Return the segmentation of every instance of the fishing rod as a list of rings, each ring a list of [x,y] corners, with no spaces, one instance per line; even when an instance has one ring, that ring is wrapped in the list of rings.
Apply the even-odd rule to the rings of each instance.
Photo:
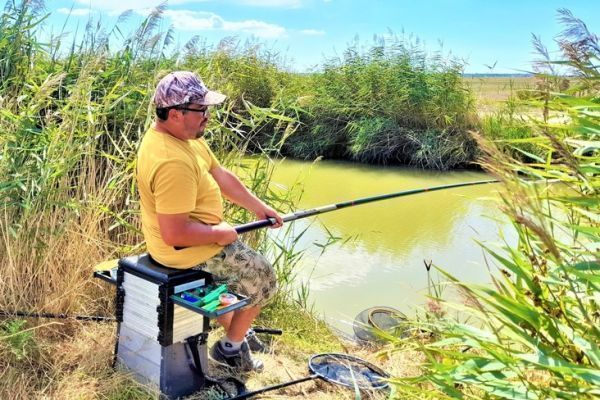
[[[498,183],[500,180],[483,180],[479,181],[465,182],[455,184],[443,185],[426,188],[415,189],[363,198],[334,204],[327,205],[307,210],[301,210],[282,216],[283,222],[288,222],[345,208],[394,198],[416,194],[460,187],[494,183]],[[236,226],[234,230],[239,234],[274,225],[276,221],[273,217],[268,219],[260,220]]]
[[[306,210],[300,210],[293,213],[287,214],[282,217],[283,222],[288,222],[321,214],[359,205],[400,197],[416,194],[460,187],[496,183],[500,180],[482,180],[480,181],[464,182],[460,183],[423,188],[409,190],[363,198],[332,204]],[[50,318],[67,319],[71,318],[79,320],[96,321],[114,321],[114,318],[97,316],[71,316],[63,314],[34,313],[18,311],[10,312],[0,310],[0,317],[17,316],[40,318]],[[236,226],[234,228],[238,234],[244,233],[273,225],[277,222],[273,217]],[[177,251],[186,247],[174,247]]]
[[[307,210],[301,210],[282,216],[283,222],[288,222],[337,210],[344,208],[405,196],[416,194],[460,187],[494,183],[498,183],[500,180],[486,180],[456,183],[456,184],[443,185],[426,188],[415,189],[363,198],[323,206]],[[276,220],[273,218],[263,219],[236,226],[234,228],[238,234],[246,233],[258,229],[276,224]],[[181,250],[190,246],[174,246],[174,250]]]

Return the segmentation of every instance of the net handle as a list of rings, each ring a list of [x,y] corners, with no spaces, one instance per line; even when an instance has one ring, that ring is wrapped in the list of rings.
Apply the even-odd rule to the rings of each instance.
[[[322,378],[319,374],[313,373],[312,375],[294,380],[274,385],[266,387],[253,391],[240,394],[234,397],[229,398],[226,400],[240,400],[247,399],[254,396],[270,391],[282,388],[296,384],[311,380],[318,378]]]

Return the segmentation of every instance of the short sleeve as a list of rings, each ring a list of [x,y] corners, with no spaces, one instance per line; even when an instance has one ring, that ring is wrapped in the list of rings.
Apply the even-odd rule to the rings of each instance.
[[[210,161],[209,170],[213,170],[212,169],[220,166],[220,164],[216,157],[204,139],[201,140],[202,145],[205,149],[208,154]]]
[[[180,161],[170,161],[161,165],[157,170],[154,176],[153,183],[153,191],[155,202],[156,212],[162,214],[176,214],[192,212],[195,208],[197,187],[197,181],[194,175],[194,171],[187,165]]]

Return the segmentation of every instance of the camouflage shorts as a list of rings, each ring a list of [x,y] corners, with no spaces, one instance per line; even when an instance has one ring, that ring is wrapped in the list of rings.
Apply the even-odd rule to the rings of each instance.
[[[272,298],[277,289],[277,282],[275,272],[271,264],[261,255],[237,239],[236,241],[228,245],[218,254],[201,265],[195,268],[202,269],[213,274],[217,281],[226,282],[232,291],[250,298],[250,305],[256,305],[263,306]]]

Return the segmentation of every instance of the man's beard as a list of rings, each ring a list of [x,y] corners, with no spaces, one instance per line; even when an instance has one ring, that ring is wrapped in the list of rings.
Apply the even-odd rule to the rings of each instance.
[[[196,139],[202,138],[204,136],[206,128],[207,120],[206,120],[201,123],[200,128],[196,133],[195,138],[196,136]]]

